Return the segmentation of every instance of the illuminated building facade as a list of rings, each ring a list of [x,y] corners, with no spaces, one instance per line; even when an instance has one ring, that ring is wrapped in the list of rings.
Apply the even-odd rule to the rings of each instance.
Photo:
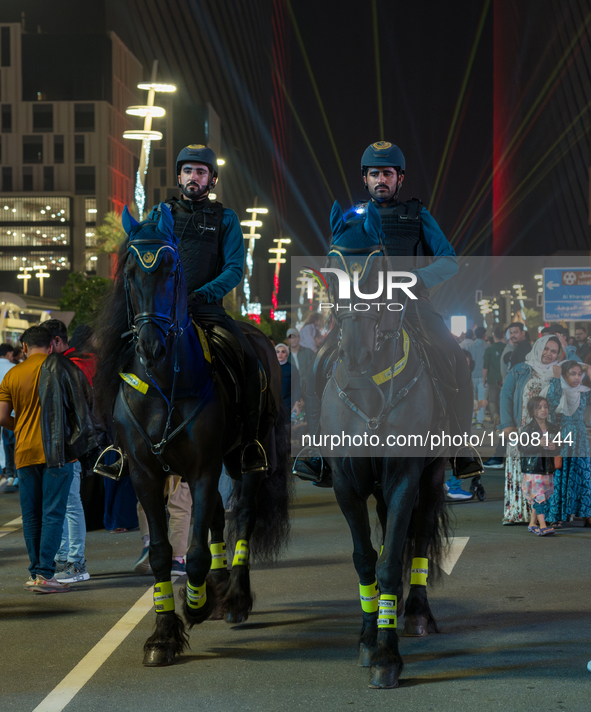
[[[107,211],[118,211],[133,201],[133,185],[139,147],[122,138],[123,131],[134,127],[133,118],[125,114],[126,107],[138,102],[137,84],[144,78],[142,65],[114,33],[66,35],[25,32],[20,23],[0,23],[0,291],[43,296],[52,300],[57,299],[70,271],[96,271],[108,277],[108,262],[94,259],[91,251],[96,242],[95,227]],[[45,278],[37,278],[36,274],[50,274]]]

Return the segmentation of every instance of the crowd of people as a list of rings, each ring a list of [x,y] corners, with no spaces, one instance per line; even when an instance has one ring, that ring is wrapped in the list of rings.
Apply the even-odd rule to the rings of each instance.
[[[473,378],[476,404],[487,400],[491,425],[501,433],[494,456],[484,463],[485,467],[505,470],[503,525],[529,523],[529,531],[542,536],[550,535],[576,517],[582,519],[584,526],[591,526],[591,464],[585,417],[591,385],[588,370],[591,360],[591,347],[586,329],[577,326],[574,337],[570,337],[568,329],[558,324],[543,328],[535,341],[521,322],[514,322],[505,330],[498,326],[486,344],[484,327],[467,332],[459,343],[474,362]],[[480,408],[472,423],[476,429],[481,428],[485,411]],[[469,498],[471,494],[450,490],[447,495],[458,499]],[[530,444],[533,432],[542,438],[543,446]],[[520,436],[511,438],[512,432]]]

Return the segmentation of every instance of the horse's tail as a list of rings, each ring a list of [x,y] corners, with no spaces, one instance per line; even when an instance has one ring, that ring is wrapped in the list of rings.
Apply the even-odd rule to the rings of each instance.
[[[445,459],[440,458],[431,464],[421,478],[418,506],[414,510],[407,533],[403,554],[403,574],[406,579],[410,577],[410,572],[417,544],[428,542],[426,556],[429,560],[429,584],[431,585],[440,581],[442,577],[442,564],[449,550],[450,540],[453,533],[443,485],[445,473]]]
[[[272,562],[277,560],[281,552],[288,545],[290,534],[290,507],[294,493],[294,480],[289,467],[289,414],[285,408],[280,408],[278,419],[270,433],[270,450],[275,450],[269,459],[274,465],[273,469],[260,485],[257,497],[257,514],[255,527],[249,543],[252,558],[260,562]],[[234,520],[230,520],[229,542],[234,542],[236,538]],[[236,499],[240,491],[240,482],[235,482],[232,500]]]

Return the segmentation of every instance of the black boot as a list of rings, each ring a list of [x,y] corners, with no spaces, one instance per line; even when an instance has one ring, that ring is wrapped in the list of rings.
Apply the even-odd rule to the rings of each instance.
[[[297,457],[292,468],[292,473],[301,479],[306,481],[310,481],[316,486],[329,488],[332,487],[332,478],[329,465],[323,458],[319,456],[315,450],[306,447]],[[306,419],[308,426],[308,432],[312,435],[316,435],[319,429],[321,408],[321,401],[314,392],[305,394],[305,401]],[[309,450],[311,457],[303,457],[299,456],[306,450]]]
[[[474,392],[471,377],[469,382],[459,390],[453,406],[454,415],[459,428],[459,435],[463,438],[465,432],[469,437],[471,433],[472,416],[474,400]],[[452,465],[455,475],[459,479],[467,479],[484,473],[481,460],[478,456],[476,451],[470,446],[459,449],[454,458],[451,458]],[[473,452],[476,457],[471,456]]]

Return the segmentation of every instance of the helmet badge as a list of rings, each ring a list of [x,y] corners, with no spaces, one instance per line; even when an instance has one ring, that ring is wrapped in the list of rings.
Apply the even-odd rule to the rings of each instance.
[[[392,147],[392,143],[385,141],[380,141],[372,144],[372,148],[376,150],[386,150]]]

